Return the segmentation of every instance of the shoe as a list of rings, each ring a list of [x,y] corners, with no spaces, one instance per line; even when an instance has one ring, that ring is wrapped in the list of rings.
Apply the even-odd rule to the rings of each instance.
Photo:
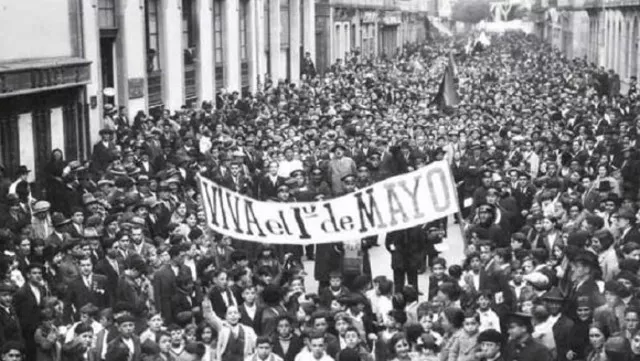
[[[307,255],[307,260],[312,261],[316,260],[315,259],[315,256],[313,255]]]

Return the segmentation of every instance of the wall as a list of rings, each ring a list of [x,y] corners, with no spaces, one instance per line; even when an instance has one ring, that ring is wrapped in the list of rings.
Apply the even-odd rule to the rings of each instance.
[[[0,34],[0,60],[12,60],[30,58],[62,57],[72,55],[71,38],[71,25],[69,21],[69,6],[67,0],[0,0],[0,22],[4,30]]]

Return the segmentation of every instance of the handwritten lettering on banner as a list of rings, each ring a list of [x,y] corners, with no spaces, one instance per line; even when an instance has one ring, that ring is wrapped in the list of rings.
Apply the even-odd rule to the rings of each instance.
[[[419,225],[450,215],[458,211],[458,202],[456,198],[455,184],[447,163],[441,160],[413,172],[390,178],[341,197],[324,201],[285,203],[259,201],[242,195],[220,186],[214,182],[205,178],[200,179],[205,211],[210,229],[234,238],[266,243],[281,244],[301,244],[324,243],[356,239]]]

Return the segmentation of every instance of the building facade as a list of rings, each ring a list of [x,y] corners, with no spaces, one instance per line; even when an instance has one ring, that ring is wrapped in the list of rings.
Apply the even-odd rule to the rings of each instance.
[[[556,7],[550,6],[545,9],[545,25],[546,31],[542,34],[545,39],[562,50],[565,55],[570,58],[585,58],[590,62],[608,70],[612,70],[619,74],[621,82],[621,91],[626,91],[631,77],[640,75],[638,66],[640,59],[638,49],[640,38],[639,30],[640,12],[639,7],[640,1],[634,0],[558,0]]]
[[[361,57],[374,57],[382,55],[392,56],[401,48],[404,43],[420,41],[426,37],[426,20],[429,1],[417,0],[316,0],[316,7],[316,66],[320,72],[326,71],[334,63],[339,59],[343,60],[354,51],[358,52]]]
[[[23,1],[1,0],[0,25],[7,28],[0,36],[3,51],[0,56],[0,161],[10,171],[23,164],[33,170],[32,177],[40,176],[54,149],[61,149],[66,160],[87,159],[103,125],[104,106],[110,104],[127,113],[131,122],[139,110],[149,113],[159,109],[178,110],[183,106],[213,99],[218,91],[254,92],[264,86],[267,76],[274,82],[287,79],[293,83],[300,81],[301,60],[308,51],[320,72],[327,70],[334,61],[357,49],[363,57],[396,52],[404,42],[421,40],[425,35],[426,2],[416,0],[43,0]]]

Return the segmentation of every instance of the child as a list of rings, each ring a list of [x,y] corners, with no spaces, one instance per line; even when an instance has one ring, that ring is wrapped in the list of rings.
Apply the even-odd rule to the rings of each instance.
[[[171,337],[170,348],[170,353],[173,358],[177,359],[181,358],[181,356],[184,352],[185,343],[184,334],[184,330],[177,325],[173,324],[169,326],[168,331]]]
[[[436,355],[439,351],[439,347],[437,343],[435,338],[425,332],[418,340],[417,343],[420,354],[418,358],[421,361],[439,361],[439,357]]]
[[[349,349],[356,350],[360,357],[360,361],[373,361],[373,356],[368,351],[359,335],[359,331],[355,327],[351,326],[347,326],[340,338],[341,346],[341,352],[336,356],[336,360],[340,360],[340,355],[344,350]],[[338,328],[337,321],[336,322],[336,328]],[[344,348],[343,345],[343,340],[344,342]]]
[[[378,335],[373,337],[374,341],[374,356],[376,360],[388,360],[393,353],[391,349],[389,349],[389,342],[395,334],[399,333],[406,321],[407,321],[407,317],[405,311],[395,310],[389,311],[384,319],[384,329],[378,333]]]
[[[501,333],[500,320],[498,316],[495,311],[490,308],[492,295],[491,291],[487,290],[483,290],[477,297],[477,310],[479,317],[480,324],[479,331],[481,332],[490,329],[494,329]]]
[[[423,331],[423,335],[427,335],[434,339],[436,346],[440,346],[442,344],[443,338],[440,334],[433,329],[434,321],[433,315],[428,309],[424,308],[420,308],[418,314],[419,322],[422,327]]]
[[[151,313],[147,319],[147,324],[148,328],[140,334],[140,342],[143,343],[148,340],[152,341],[152,342],[156,343],[158,334],[163,328],[163,320],[161,315],[159,312]]]
[[[494,360],[502,360],[501,354],[502,340],[503,336],[499,332],[495,330],[485,330],[479,334],[478,338],[478,342],[480,347],[478,355],[481,361]]]
[[[458,361],[474,361],[475,359],[478,346],[477,341],[480,323],[478,313],[472,310],[467,310],[464,314],[463,332],[460,335],[454,342],[449,352],[449,360]]]
[[[165,331],[159,331],[157,335],[157,342],[160,352],[156,360],[161,361],[171,361],[176,360],[172,354],[172,346],[171,348],[173,338],[171,334]]]
[[[349,291],[343,284],[343,278],[341,273],[337,271],[332,271],[329,276],[329,287],[320,290],[320,304],[325,307],[330,308],[333,300],[337,300],[342,296],[348,295]]]

